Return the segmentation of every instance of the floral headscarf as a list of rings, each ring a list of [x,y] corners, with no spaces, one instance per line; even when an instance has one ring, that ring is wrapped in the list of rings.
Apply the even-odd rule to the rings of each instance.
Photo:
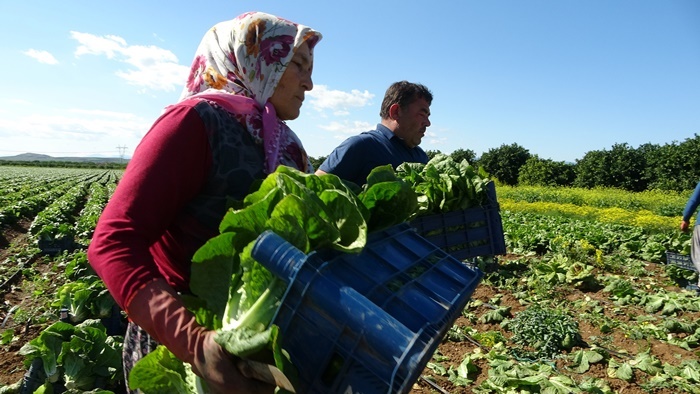
[[[265,173],[271,173],[281,164],[293,166],[303,171],[312,172],[313,168],[299,139],[287,125],[277,117],[274,106],[268,101],[273,94],[296,49],[306,41],[311,51],[322,35],[308,27],[262,12],[252,12],[243,14],[232,20],[218,23],[206,33],[197,50],[186,85],[179,101],[196,98],[214,101],[233,114],[242,123],[257,142],[263,144],[265,155]]]

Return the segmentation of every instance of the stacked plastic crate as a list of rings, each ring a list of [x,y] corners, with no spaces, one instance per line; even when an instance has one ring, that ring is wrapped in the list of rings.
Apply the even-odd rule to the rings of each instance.
[[[692,270],[697,272],[696,268],[692,262],[690,256],[681,254],[675,252],[667,251],[666,254],[667,259],[666,263],[669,264],[674,265],[687,270]]]
[[[497,199],[494,182],[488,182],[487,187],[487,204],[480,206],[446,213],[421,216],[410,222],[419,234],[457,259],[461,260],[480,256],[501,255],[506,253],[506,249],[499,205]]]
[[[330,251],[319,251],[306,255],[272,232],[263,233],[256,242],[253,252],[254,258],[289,284],[273,323],[279,326],[282,334],[282,345],[298,370],[297,393],[408,393],[449,329],[460,314],[483,276],[482,272],[461,262],[421,236],[406,223],[387,229],[370,234],[366,247],[358,254],[347,254]]]

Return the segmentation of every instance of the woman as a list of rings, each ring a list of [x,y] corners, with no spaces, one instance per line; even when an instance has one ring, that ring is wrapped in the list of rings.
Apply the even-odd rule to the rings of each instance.
[[[118,186],[100,218],[88,251],[89,261],[130,320],[124,343],[124,368],[126,378],[134,364],[159,343],[164,345],[180,359],[191,364],[194,372],[205,380],[214,393],[273,392],[273,387],[240,375],[231,358],[213,341],[214,333],[197,324],[192,314],[184,306],[177,292],[188,292],[191,259],[195,251],[209,239],[218,234],[218,226],[231,200],[242,200],[255,180],[263,178],[281,163],[311,173],[312,167],[300,141],[283,121],[298,118],[305,92],[312,89],[313,48],[322,36],[310,28],[265,13],[251,12],[218,24],[207,32],[197,51],[187,83],[179,103],[168,107],[139,144]]]

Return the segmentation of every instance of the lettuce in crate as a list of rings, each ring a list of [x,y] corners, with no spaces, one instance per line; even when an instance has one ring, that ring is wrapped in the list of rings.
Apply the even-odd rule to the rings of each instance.
[[[395,174],[410,185],[417,194],[418,204],[417,216],[443,213],[462,210],[477,206],[481,206],[487,204],[487,183],[492,182],[489,178],[483,167],[476,168],[464,160],[457,162],[448,155],[440,153],[434,156],[427,164],[406,162],[398,166]]]
[[[416,195],[408,184],[396,176],[391,166],[378,167],[371,172],[367,186],[359,188],[331,174],[318,176],[304,173],[286,166],[280,166],[239,204],[240,208],[228,210],[220,225],[220,234],[203,245],[194,256],[190,286],[194,297],[185,298],[190,310],[194,312],[200,324],[217,331],[217,342],[230,353],[243,358],[270,360],[295,384],[296,370],[280,345],[280,337],[284,335],[272,321],[288,285],[254,260],[251,253],[258,236],[270,229],[306,254],[322,248],[329,248],[348,253],[358,253],[365,247],[368,232],[385,228],[406,221],[417,207]],[[188,365],[184,365],[162,346],[139,361],[131,372],[129,383],[132,389],[140,388],[144,393],[206,393],[205,383],[193,375]],[[170,378],[154,381],[151,377],[166,375]]]

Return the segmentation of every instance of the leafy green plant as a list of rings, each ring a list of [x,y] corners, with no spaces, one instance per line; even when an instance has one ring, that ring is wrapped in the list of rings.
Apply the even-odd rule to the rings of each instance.
[[[98,320],[90,319],[76,326],[59,321],[46,328],[39,336],[26,344],[20,349],[19,353],[25,356],[25,366],[29,366],[35,358],[41,358],[43,369],[42,371],[47,383],[63,382],[67,390],[77,390],[86,391],[98,388],[114,387],[122,378],[122,363],[121,355],[122,341],[121,337],[107,336],[105,327]]]
[[[479,322],[484,323],[499,323],[511,315],[510,311],[511,307],[499,307],[483,314],[479,319]]]
[[[669,319],[664,319],[664,329],[671,333],[687,333],[691,334],[695,332],[700,328],[700,324],[696,322],[686,322],[678,319],[673,318]]]
[[[607,284],[603,291],[611,293],[611,297],[614,301],[616,305],[636,304],[641,297],[640,293],[630,281],[618,276],[609,276],[605,278]]]
[[[447,368],[446,368],[441,364],[440,363],[428,362],[426,366],[426,368],[430,369],[434,374],[439,376],[443,376],[447,375]]]
[[[604,360],[606,356],[606,353],[596,348],[588,350],[589,349],[582,349],[572,353],[570,357],[572,361],[574,369],[577,373],[584,373],[589,370],[591,364],[595,364]]]
[[[488,378],[476,387],[472,388],[472,392],[477,394],[500,393],[533,393],[566,394],[580,392],[574,380],[565,375],[557,373],[552,365],[543,363],[518,361],[510,358],[504,354],[502,346],[498,346],[486,355],[490,368]]]
[[[465,160],[457,162],[447,155],[443,154],[436,154],[427,164],[406,162],[398,166],[396,170],[396,175],[408,183],[418,195],[418,208],[417,215],[422,215],[442,213],[467,209],[471,207],[485,205],[487,196],[485,187],[490,181],[485,171],[481,168],[475,168]]]
[[[198,388],[194,374],[191,370],[189,364],[184,363],[175,357],[168,349],[163,346],[158,346],[154,351],[150,353],[136,364],[129,374],[129,383],[130,387],[142,387],[153,388],[144,392],[181,393],[197,393]]]
[[[466,328],[462,326],[456,324],[449,328],[447,333],[445,339],[450,341],[459,342],[467,340],[468,334]]]
[[[451,368],[447,371],[448,379],[456,386],[469,386],[474,382],[475,378],[474,374],[479,370],[474,361],[478,359],[483,358],[483,354],[479,353],[471,353],[466,355],[457,368]]]
[[[472,335],[473,339],[483,346],[490,348],[495,346],[499,343],[506,343],[507,339],[505,337],[501,332],[497,331],[487,331],[485,332],[478,332]]]
[[[585,378],[579,385],[582,391],[589,393],[602,394],[614,394],[615,392],[613,391],[605,380],[597,378]]]
[[[15,337],[14,334],[14,330],[10,329],[4,329],[0,335],[0,345],[6,345],[10,344]]]
[[[594,306],[590,311],[582,313],[580,316],[582,320],[583,319],[588,321],[595,326],[597,326],[602,333],[610,333],[614,329],[620,325],[620,322],[612,318],[605,315],[603,306]]]
[[[562,350],[569,350],[575,345],[581,342],[581,338],[577,321],[561,310],[534,305],[519,313],[505,324],[506,328],[514,333],[511,340],[520,347],[513,350],[518,356],[537,358],[552,358],[560,354]]]
[[[671,280],[677,283],[686,283],[688,282],[693,283],[697,282],[698,275],[695,271],[682,268],[676,265],[668,264],[663,267],[665,272]]]
[[[27,322],[31,317],[30,313],[26,309],[19,307],[14,312],[13,320],[19,324],[23,324]]]
[[[86,276],[78,280],[64,283],[57,291],[57,298],[52,305],[57,308],[64,308],[68,309],[70,321],[73,323],[79,323],[87,319],[94,318],[106,318],[110,316],[116,303],[102,281],[96,276]]]

